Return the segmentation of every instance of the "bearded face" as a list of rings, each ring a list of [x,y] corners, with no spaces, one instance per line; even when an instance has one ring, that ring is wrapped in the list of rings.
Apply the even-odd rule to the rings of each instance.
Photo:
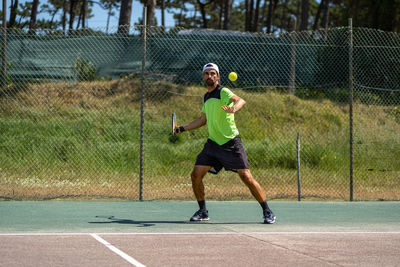
[[[215,70],[212,69],[204,71],[203,76],[203,80],[206,82],[207,86],[212,86],[219,82],[218,81],[220,77],[218,73]]]

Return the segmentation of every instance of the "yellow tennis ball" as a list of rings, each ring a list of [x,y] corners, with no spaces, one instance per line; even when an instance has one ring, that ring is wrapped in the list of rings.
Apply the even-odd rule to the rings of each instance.
[[[231,81],[236,81],[237,79],[237,73],[236,72],[232,72],[228,75],[230,76],[228,76]]]

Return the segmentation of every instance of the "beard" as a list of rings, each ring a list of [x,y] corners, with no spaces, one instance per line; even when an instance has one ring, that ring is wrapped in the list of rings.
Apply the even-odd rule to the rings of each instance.
[[[206,82],[207,85],[209,86],[213,86],[214,85],[216,81],[215,81],[211,79],[207,79]]]

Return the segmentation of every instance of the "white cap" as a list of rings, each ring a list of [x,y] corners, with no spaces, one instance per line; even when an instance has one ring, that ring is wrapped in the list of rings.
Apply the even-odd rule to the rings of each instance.
[[[217,73],[218,75],[219,73],[219,69],[217,65],[213,63],[206,63],[208,64],[204,65],[203,69],[203,73],[205,70],[212,69],[214,69]]]

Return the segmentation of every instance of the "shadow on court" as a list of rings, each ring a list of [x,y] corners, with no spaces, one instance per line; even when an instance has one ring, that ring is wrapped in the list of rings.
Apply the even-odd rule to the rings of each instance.
[[[130,224],[137,225],[145,227],[154,226],[157,224],[185,224],[188,222],[182,221],[170,221],[164,220],[157,221],[153,220],[147,221],[137,221],[130,219],[122,219],[116,218],[113,216],[96,216],[96,218],[104,218],[108,220],[109,221],[93,221],[88,223],[93,224]]]
[[[196,222],[184,221],[162,220],[158,220],[138,221],[130,219],[120,219],[113,216],[95,216],[96,218],[105,219],[107,220],[105,221],[91,221],[87,223],[92,224],[130,224],[147,227],[150,226],[155,226],[158,224],[195,224],[193,225],[199,224],[220,225],[225,225],[250,224],[261,224],[263,223],[245,222],[209,222],[211,221],[205,222]]]

